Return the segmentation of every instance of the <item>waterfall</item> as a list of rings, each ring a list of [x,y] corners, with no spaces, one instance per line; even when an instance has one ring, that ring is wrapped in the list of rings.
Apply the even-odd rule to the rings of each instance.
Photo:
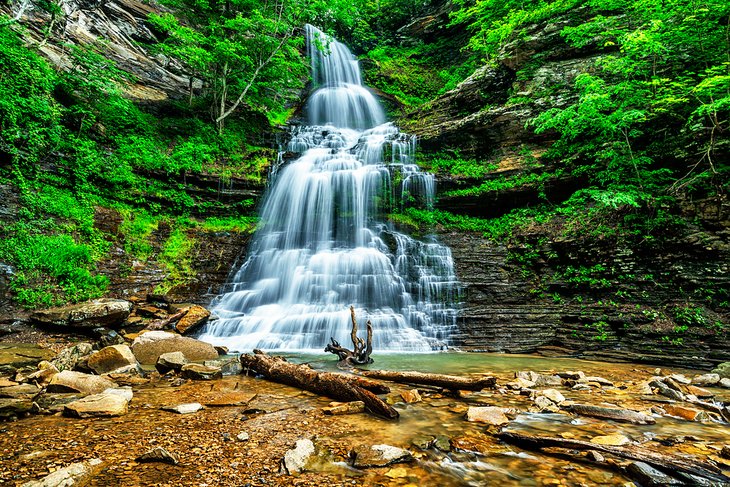
[[[273,177],[261,209],[261,220],[251,243],[247,259],[214,303],[213,311],[219,318],[206,324],[200,339],[235,350],[322,350],[331,337],[349,345],[349,305],[353,305],[360,321],[373,320],[373,345],[375,350],[428,351],[445,347],[455,327],[458,286],[450,250],[433,239],[421,242],[394,230],[385,221],[385,213],[413,205],[432,206],[435,187],[434,175],[421,171],[415,163],[416,138],[403,133],[386,119],[382,106],[363,84],[358,62],[347,47],[312,26],[306,26],[308,53],[311,61],[314,90],[307,103],[308,125],[293,128],[287,150],[299,157],[280,167]]]

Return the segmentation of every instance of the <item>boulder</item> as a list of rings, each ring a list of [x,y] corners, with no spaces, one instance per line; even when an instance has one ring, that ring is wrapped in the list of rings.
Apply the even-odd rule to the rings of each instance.
[[[692,379],[692,385],[697,386],[714,386],[719,382],[721,378],[719,374],[715,373],[707,373],[709,374],[704,374],[696,376]]]
[[[82,342],[65,348],[54,357],[50,362],[60,371],[69,370],[73,370],[83,357],[87,356],[92,352],[93,348],[90,343]]]
[[[496,407],[468,407],[466,419],[471,422],[478,422],[496,426],[502,426],[508,424],[510,420],[506,415],[504,408]]]
[[[182,367],[180,373],[183,378],[195,380],[214,380],[222,378],[222,373],[219,367],[208,366],[199,364],[191,363],[192,364],[187,364]]]
[[[46,390],[51,393],[60,393],[75,392],[87,394],[97,394],[101,393],[107,389],[116,387],[115,383],[103,377],[74,371],[65,370],[53,376]]]
[[[0,419],[7,419],[20,417],[30,412],[33,406],[33,403],[31,399],[19,398],[0,398]]]
[[[179,457],[176,455],[169,452],[165,449],[161,447],[157,447],[152,449],[137,457],[135,461],[142,463],[148,463],[155,462],[166,463],[176,465],[179,463]]]
[[[362,445],[355,448],[350,454],[353,459],[352,465],[357,468],[382,467],[391,465],[397,463],[411,462],[413,459],[412,453],[407,450],[389,445],[380,444],[370,446]]]
[[[551,401],[556,404],[560,404],[564,402],[565,398],[558,390],[554,389],[547,389],[542,391],[542,395],[547,398]]]
[[[210,316],[210,312],[201,306],[197,305],[192,305],[175,326],[176,331],[182,334],[187,334],[194,331],[207,322]]]
[[[730,378],[723,378],[718,382],[718,386],[725,388],[730,388]]]
[[[127,345],[113,345],[104,348],[90,356],[87,361],[88,367],[98,374],[103,374],[127,367],[131,366],[136,367],[138,364],[135,356]]]
[[[691,421],[698,421],[702,422],[710,420],[709,415],[704,411],[692,408],[670,404],[667,404],[662,407],[668,415]]]
[[[131,399],[131,391],[127,392],[115,391],[114,389],[105,391],[100,394],[91,395],[65,405],[64,410],[64,415],[78,418],[99,417],[111,417],[120,416],[126,414],[128,410],[128,405]]]
[[[187,364],[188,361],[182,352],[168,352],[170,353],[165,353],[159,356],[155,365],[156,370],[161,374],[164,374],[170,371],[179,372],[183,366]]]
[[[59,370],[51,363],[47,361],[43,361],[38,364],[38,370],[31,373],[23,378],[23,382],[35,383],[43,386],[47,385],[55,374],[59,373]]]
[[[306,465],[315,452],[315,448],[313,442],[308,439],[303,439],[296,442],[295,448],[291,449],[286,452],[282,461],[283,469],[289,474],[300,473],[305,470]]]
[[[725,362],[720,364],[717,367],[711,371],[713,372],[711,373],[719,375],[720,379],[726,378],[730,378],[730,362]]]
[[[97,473],[102,469],[102,461],[99,459],[92,459],[86,461],[75,463],[61,469],[55,471],[42,479],[27,482],[21,485],[21,487],[71,487],[77,485],[84,485]]]
[[[218,354],[213,346],[207,343],[188,337],[183,337],[172,333],[161,331],[152,331],[139,335],[134,341],[131,348],[138,361],[142,364],[149,365],[155,365],[160,355],[171,352],[182,352],[189,361],[197,361],[212,360],[217,358]]]
[[[560,409],[555,402],[552,401],[547,397],[543,395],[540,395],[535,397],[533,401],[537,410],[540,412],[546,412],[544,411],[553,412],[559,412]]]
[[[121,325],[132,311],[132,303],[128,301],[119,299],[102,298],[78,304],[34,312],[31,316],[31,320],[39,324],[75,328],[97,328],[101,326],[114,327]]]

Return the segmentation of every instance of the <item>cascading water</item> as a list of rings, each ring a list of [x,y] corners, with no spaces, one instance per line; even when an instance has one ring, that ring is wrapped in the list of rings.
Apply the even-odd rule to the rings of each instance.
[[[294,129],[287,151],[299,154],[299,158],[277,170],[261,210],[261,222],[251,244],[248,258],[214,305],[214,313],[220,318],[207,324],[200,339],[238,351],[255,349],[282,350],[322,350],[331,336],[344,344],[349,343],[349,305],[353,305],[360,320],[372,319],[374,350],[428,351],[444,347],[455,328],[458,286],[449,249],[435,241],[423,242],[392,230],[381,218],[387,211],[415,204],[432,206],[435,187],[433,174],[421,172],[414,162],[416,140],[385,121],[385,115],[378,101],[363,85],[357,60],[344,45],[330,38],[311,25],[306,27],[315,88],[306,106],[309,125]]]

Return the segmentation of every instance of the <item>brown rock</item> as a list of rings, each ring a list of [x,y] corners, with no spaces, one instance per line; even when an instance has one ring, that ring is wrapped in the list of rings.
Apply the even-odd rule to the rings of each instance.
[[[244,406],[256,397],[257,393],[251,393],[235,391],[230,392],[224,392],[211,397],[205,400],[204,405],[210,407],[221,407],[240,406]]]
[[[126,367],[138,365],[137,361],[130,348],[126,345],[112,345],[104,348],[90,356],[87,362],[88,367],[98,374],[104,374]]]
[[[330,415],[339,415],[359,413],[364,412],[365,406],[362,401],[352,401],[354,402],[342,403],[336,403],[336,405],[329,405],[331,406],[323,409],[323,413]]]
[[[182,352],[168,352],[170,353],[165,353],[159,356],[157,361],[155,367],[160,374],[164,374],[170,371],[174,371],[179,372],[183,366],[187,364],[188,361]]]
[[[494,407],[469,407],[466,417],[468,421],[485,423],[490,425],[501,426],[508,424],[510,420],[506,415],[504,408]]]
[[[182,367],[180,373],[183,378],[195,380],[213,380],[222,378],[222,373],[220,367],[208,366],[191,363],[192,364],[187,364]]]
[[[171,464],[176,466],[179,462],[179,457],[176,455],[169,452],[165,449],[161,447],[157,447],[151,450],[150,450],[136,458],[136,461],[141,463],[158,462]]]
[[[15,418],[20,417],[30,412],[33,406],[33,402],[29,399],[13,398],[0,398],[0,419],[7,419],[15,417]]]
[[[201,306],[197,305],[192,305],[183,317],[179,320],[175,326],[176,331],[182,334],[186,334],[196,330],[197,328],[206,323],[210,315],[209,311]]]
[[[708,421],[709,417],[706,412],[699,410],[687,407],[670,404],[668,404],[663,407],[666,414],[676,417],[684,419],[688,421]]]
[[[600,407],[596,406],[579,404],[574,404],[569,408],[574,413],[587,416],[637,424],[653,424],[656,422],[653,417],[642,413],[625,409],[617,408]]]
[[[400,395],[405,403],[414,403],[423,401],[417,389],[412,389],[414,390],[409,390],[401,392]]]
[[[627,444],[631,442],[631,440],[625,436],[618,434],[611,434],[613,435],[599,436],[595,437],[591,439],[591,443],[610,446],[622,446]]]
[[[353,458],[353,466],[357,468],[382,467],[398,463],[410,462],[414,459],[412,455],[408,450],[388,445],[381,444],[372,446],[362,445],[357,447],[350,453]]]
[[[126,300],[102,298],[78,304],[35,312],[31,316],[32,321],[45,325],[62,326],[80,328],[95,328],[101,326],[114,327],[122,324],[129,315],[132,309],[132,303]]]
[[[451,447],[456,450],[472,452],[486,456],[502,448],[494,437],[482,433],[478,433],[474,435],[456,437],[450,440]]]
[[[688,393],[693,395],[699,398],[704,398],[702,399],[714,397],[714,394],[706,389],[691,385],[687,385]]]
[[[128,410],[129,396],[114,392],[108,391],[100,394],[91,395],[70,403],[64,407],[64,415],[80,418],[97,417],[111,417],[120,416],[126,414]]]
[[[79,372],[65,370],[53,376],[46,390],[51,393],[56,393],[77,392],[87,394],[97,394],[101,393],[107,389],[116,387],[115,383],[103,377]]]
[[[218,354],[213,346],[207,343],[188,337],[184,337],[170,333],[161,331],[153,331],[139,335],[134,341],[131,348],[136,358],[141,364],[152,365],[156,363],[160,355],[171,352],[182,352],[187,359],[191,361],[197,361],[212,360],[217,358]]]

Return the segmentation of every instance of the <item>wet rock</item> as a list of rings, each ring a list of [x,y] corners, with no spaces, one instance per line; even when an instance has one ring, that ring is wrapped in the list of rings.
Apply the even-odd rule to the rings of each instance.
[[[574,380],[576,381],[582,379],[586,377],[585,373],[581,371],[567,371],[563,372],[559,372],[557,375],[563,379]]]
[[[589,384],[592,383],[600,385],[602,387],[609,387],[614,385],[612,382],[604,378],[599,377],[595,376],[587,376],[576,381],[579,383]]]
[[[58,369],[51,363],[47,361],[43,361],[38,364],[38,369],[23,378],[22,382],[28,382],[38,384],[43,386],[47,385],[55,374],[59,373]]]
[[[226,376],[238,375],[242,373],[243,369],[240,362],[239,358],[235,358],[231,359],[226,359],[210,360],[204,361],[204,365],[211,366],[220,367],[222,374]],[[216,350],[220,347],[216,347],[215,346]]]
[[[541,395],[535,397],[533,402],[538,412],[543,412],[547,411],[550,412],[559,412],[560,409],[555,402],[551,401],[548,397]]]
[[[82,358],[88,355],[92,352],[93,348],[90,343],[83,342],[67,347],[62,350],[50,362],[60,371],[69,370],[73,370]]]
[[[726,378],[730,378],[730,362],[725,362],[720,364],[717,367],[711,371],[714,375],[715,374],[719,375],[720,379]]]
[[[620,434],[614,434],[610,435],[602,436],[597,436],[591,439],[590,442],[601,445],[612,446],[622,446],[632,442],[631,440],[625,436]]]
[[[719,374],[715,373],[710,373],[708,374],[704,374],[696,376],[693,378],[691,383],[696,386],[714,386],[719,382],[721,378]]]
[[[447,436],[442,435],[438,435],[433,442],[433,446],[438,450],[444,452],[449,452],[452,450],[450,440]]]
[[[662,395],[671,399],[679,401],[684,401],[685,397],[683,393],[672,388],[671,388],[661,380],[657,379],[656,380],[652,380],[649,384],[652,388],[657,389],[658,394]]]
[[[159,355],[155,367],[160,374],[164,374],[171,371],[179,372],[188,361],[182,352],[170,352]]]
[[[45,392],[39,396],[34,400],[40,409],[41,413],[61,413],[67,404],[74,402],[84,397],[84,395],[77,393],[49,393]]]
[[[104,327],[100,327],[93,330],[94,335],[97,337],[99,345],[103,348],[108,346],[117,345],[121,345],[126,343],[124,338],[120,334],[113,330]]]
[[[676,417],[684,419],[688,421],[698,421],[702,422],[709,421],[710,419],[707,413],[703,411],[687,407],[668,404],[663,407],[666,414]]]
[[[63,412],[66,416],[81,418],[96,417],[111,417],[120,416],[126,414],[128,410],[128,405],[131,399],[131,390],[123,391],[108,390],[100,394],[91,395],[65,405]]]
[[[565,401],[565,397],[556,389],[548,389],[541,391],[542,395],[547,398],[554,403],[559,405]]]
[[[97,394],[101,393],[107,389],[116,387],[115,383],[103,377],[66,370],[65,370],[53,376],[47,388],[47,392],[56,393],[77,392],[87,394]]]
[[[134,341],[131,348],[138,361],[142,364],[151,365],[155,364],[160,355],[171,352],[182,352],[189,361],[197,361],[212,360],[217,358],[218,354],[212,345],[189,337],[183,337],[172,333],[161,331],[151,331],[139,335]]]
[[[665,474],[645,463],[636,461],[631,463],[625,468],[628,475],[639,482],[642,486],[653,487],[677,485],[687,485],[683,482]]]
[[[411,444],[415,447],[421,450],[428,450],[431,446],[434,441],[435,441],[435,437],[433,436],[419,435],[411,440]]]
[[[161,407],[161,409],[166,411],[173,412],[179,414],[191,414],[203,409],[203,405],[199,403],[186,403],[181,405]]]
[[[315,452],[315,448],[313,442],[308,439],[301,439],[296,442],[295,448],[291,449],[286,452],[282,461],[282,465],[285,471],[289,474],[300,473],[304,471],[308,462]]]
[[[497,449],[501,448],[494,437],[483,433],[477,433],[472,435],[468,435],[452,438],[450,442],[452,449],[459,451],[475,453],[486,456],[492,453]]]
[[[412,389],[414,390],[409,390],[401,392],[400,395],[405,403],[415,403],[423,401],[417,389]]]
[[[687,388],[689,394],[704,399],[711,398],[715,395],[708,390],[703,388],[691,385],[688,385]]]
[[[177,323],[174,327],[176,331],[182,334],[187,334],[194,331],[207,322],[210,316],[210,312],[201,306],[197,305],[192,305],[185,314]]]
[[[380,444],[371,446],[363,445],[357,447],[350,453],[353,460],[352,465],[357,468],[382,467],[391,465],[397,463],[403,463],[413,461],[413,456],[408,450],[388,445]]]
[[[394,468],[387,471],[384,475],[387,477],[394,479],[400,479],[408,477],[408,470],[402,467],[397,467],[399,468]]]
[[[726,445],[724,446],[723,446],[721,451],[720,454],[721,457],[726,459],[730,459],[730,446]]]
[[[626,409],[616,408],[601,407],[589,405],[578,404],[574,404],[568,409],[576,414],[605,419],[610,419],[615,421],[626,422],[637,424],[653,424],[656,422],[653,417],[642,413]]]
[[[8,370],[13,372],[18,369],[29,366],[35,367],[38,362],[49,359],[53,356],[53,352],[49,350],[41,348],[34,344],[16,343],[0,343],[0,366],[7,366]]]
[[[127,345],[113,345],[104,348],[90,356],[87,362],[89,368],[98,374],[103,374],[115,371],[127,367],[136,367],[138,364],[135,356]]]
[[[360,401],[351,401],[353,402],[341,403],[331,403],[329,407],[322,409],[325,414],[332,415],[339,415],[361,413],[365,411],[365,406],[364,402]]]
[[[86,484],[92,478],[102,469],[102,461],[98,458],[71,464],[50,474],[42,479],[27,482],[21,485],[21,487],[69,487]]]
[[[0,398],[0,420],[4,420],[21,417],[31,412],[34,403],[29,399],[9,398]]]
[[[604,463],[605,461],[605,457],[600,453],[596,451],[592,450],[591,450],[587,452],[586,457],[587,458],[595,462],[600,463]]]
[[[229,354],[229,350],[227,347],[223,346],[214,346],[215,350],[218,352],[219,356],[224,356]],[[237,363],[239,361],[235,359],[234,359]]]
[[[152,449],[137,457],[135,461],[142,463],[152,463],[154,462],[165,463],[173,465],[177,465],[179,462],[179,457],[172,453],[161,447],[157,447]]]
[[[668,377],[680,384],[687,385],[691,383],[691,379],[688,378],[682,374],[673,374]]]
[[[0,398],[25,399],[33,400],[41,391],[39,388],[32,384],[22,384],[13,386],[0,388]]]
[[[528,379],[522,377],[518,377],[513,381],[507,383],[506,386],[511,389],[516,390],[526,389],[530,389],[536,386],[535,382]]]
[[[181,377],[194,380],[214,380],[222,378],[222,373],[220,367],[207,366],[199,364],[191,363],[183,366],[180,371]]]
[[[241,442],[244,442],[249,440],[250,439],[250,435],[246,432],[240,432],[236,437],[237,440]]]
[[[121,325],[131,312],[132,308],[132,303],[126,300],[102,298],[83,303],[34,312],[31,316],[32,321],[44,325],[78,328],[96,328],[100,326],[115,327]]]
[[[718,386],[725,388],[730,388],[730,378],[723,378],[719,381]]]
[[[510,420],[506,415],[504,408],[496,407],[469,407],[466,417],[469,422],[478,422],[496,426],[502,426],[508,424]]]

